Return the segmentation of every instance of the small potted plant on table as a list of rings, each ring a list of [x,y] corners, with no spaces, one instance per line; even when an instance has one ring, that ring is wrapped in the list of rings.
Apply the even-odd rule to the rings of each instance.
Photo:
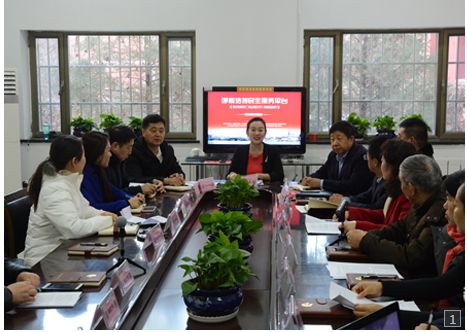
[[[196,259],[185,257],[181,259],[186,263],[179,266],[184,270],[184,276],[190,276],[190,279],[183,282],[182,287],[183,297],[190,318],[202,322],[221,322],[234,318],[237,314],[244,295],[240,287],[252,276],[256,276],[251,271],[244,258],[249,256],[248,252],[239,248],[237,241],[230,242],[227,236],[220,232],[218,237],[214,242],[209,242],[199,251]]]
[[[73,127],[73,135],[77,137],[81,137],[86,133],[97,127],[92,118],[88,117],[89,118],[84,118],[80,116],[73,118],[71,122],[70,121],[70,126]]]
[[[376,129],[378,133],[377,135],[380,136],[385,136],[390,138],[394,138],[396,136],[394,132],[394,127],[396,123],[393,117],[388,115],[384,115],[386,116],[381,116],[376,118],[376,119],[373,123],[373,125]]]
[[[354,126],[356,134],[355,133],[355,138],[363,138],[367,137],[367,131],[371,124],[368,120],[364,118],[359,116],[354,112],[353,112],[348,116],[347,121],[353,126]]]
[[[129,117],[130,121],[128,125],[133,131],[136,136],[136,137],[140,137],[142,134],[142,125],[143,119],[139,117],[131,116]]]
[[[105,132],[107,132],[112,128],[118,125],[122,124],[122,120],[117,116],[113,114],[101,114],[100,116],[102,120],[102,121],[100,124],[100,128],[103,128]]]
[[[245,179],[238,175],[232,179],[227,181],[223,184],[220,184],[214,192],[219,202],[220,202],[218,206],[220,210],[224,212],[233,211],[242,211],[246,213],[251,216],[251,210],[252,206],[249,202],[255,197],[259,196],[258,190]]]
[[[221,233],[226,234],[231,241],[238,240],[240,248],[252,252],[253,248],[251,234],[257,233],[261,229],[263,224],[262,221],[253,219],[243,212],[237,211],[233,211],[226,213],[218,211],[213,211],[210,213],[202,214],[199,218],[201,226],[200,232],[202,231],[212,240],[218,238]]]

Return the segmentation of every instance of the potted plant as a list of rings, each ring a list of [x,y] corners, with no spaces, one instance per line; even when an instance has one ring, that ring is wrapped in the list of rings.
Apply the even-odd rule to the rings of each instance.
[[[392,138],[396,136],[393,129],[396,124],[396,122],[392,116],[386,115],[385,116],[381,116],[377,117],[375,121],[374,120],[373,125],[376,129],[378,133],[378,136],[386,136],[390,138]]]
[[[101,117],[102,121],[100,124],[100,128],[104,128],[104,131],[107,131],[113,127],[118,125],[122,124],[122,120],[120,118],[113,114],[100,114],[100,119]]]
[[[92,118],[89,117],[85,118],[84,118],[80,116],[73,118],[71,122],[70,121],[70,126],[73,127],[73,135],[79,137],[81,137],[86,133],[97,127]]]
[[[355,130],[356,133],[355,138],[363,138],[367,137],[367,131],[370,126],[370,122],[366,119],[357,115],[354,111],[348,116],[347,120],[350,124],[354,126]]]
[[[226,235],[220,232],[218,237],[215,241],[207,243],[198,253],[196,259],[188,257],[181,258],[186,264],[179,265],[184,271],[184,277],[189,275],[190,279],[182,283],[183,298],[188,310],[189,315],[193,320],[204,322],[211,320],[215,317],[216,322],[225,321],[235,317],[243,298],[241,287],[251,276],[255,276],[251,271],[244,258],[249,256],[248,252],[238,248],[238,241],[231,242]]]
[[[224,212],[233,211],[243,211],[247,213],[251,216],[251,208],[252,206],[249,202],[255,197],[259,196],[259,193],[257,189],[245,179],[240,176],[241,175],[237,175],[230,180],[228,180],[223,184],[219,184],[218,188],[214,192],[219,202],[220,202],[218,206],[220,210]]]
[[[141,136],[142,132],[142,126],[143,118],[139,117],[131,116],[129,117],[130,121],[128,125],[133,131],[137,137]]]
[[[415,118],[423,121],[427,124],[427,128],[429,132],[433,132],[432,131],[431,127],[429,127],[425,120],[424,120],[422,115],[418,113],[416,114],[411,114],[403,116],[400,117],[400,122],[409,118]]]
[[[212,240],[218,238],[220,233],[226,234],[231,241],[237,240],[241,249],[243,249],[252,252],[253,248],[251,234],[257,233],[261,229],[263,225],[262,221],[253,219],[243,212],[237,211],[233,211],[226,213],[219,211],[212,211],[211,213],[207,213],[200,215],[199,220],[202,228],[198,231],[203,231]]]

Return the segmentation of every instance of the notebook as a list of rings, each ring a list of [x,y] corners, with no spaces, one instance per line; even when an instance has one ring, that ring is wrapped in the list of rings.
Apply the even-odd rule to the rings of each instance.
[[[74,272],[66,271],[64,272],[59,272],[51,274],[47,279],[47,282],[54,283],[80,283],[84,285],[82,286],[89,287],[98,287],[102,285],[106,278],[106,272]]]
[[[397,302],[395,302],[369,315],[362,318],[356,320],[350,323],[339,328],[341,330],[400,330],[399,310],[399,306]]]
[[[27,308],[31,309],[36,308],[71,308],[75,306],[79,300],[83,292],[42,292],[36,294],[35,301],[21,304],[16,307],[23,308]]]
[[[118,250],[118,245],[111,243],[95,243],[98,245],[92,245],[92,243],[86,243],[86,246],[81,243],[74,245],[68,249],[68,255],[73,255],[96,256],[109,256]]]
[[[127,235],[136,235],[138,230],[139,226],[138,224],[127,224],[125,227],[126,236]],[[99,236],[112,236],[114,235],[114,227],[112,226],[109,227],[101,230],[98,233]],[[115,232],[118,236],[118,228]]]

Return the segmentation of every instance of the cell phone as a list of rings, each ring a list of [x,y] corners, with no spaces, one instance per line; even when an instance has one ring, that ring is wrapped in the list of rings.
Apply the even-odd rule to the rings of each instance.
[[[48,283],[41,287],[41,291],[44,292],[57,292],[76,291],[80,291],[83,286],[83,284],[77,283]]]
[[[141,212],[144,213],[151,213],[156,211],[157,207],[153,206],[145,206],[142,210]]]

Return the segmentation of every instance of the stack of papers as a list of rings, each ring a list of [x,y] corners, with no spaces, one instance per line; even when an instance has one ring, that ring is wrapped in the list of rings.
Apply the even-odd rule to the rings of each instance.
[[[333,282],[331,282],[330,287],[330,298],[339,303],[343,306],[349,309],[353,310],[356,304],[378,304],[384,307],[393,303],[394,301],[376,302],[366,298],[359,299],[356,293],[352,292],[352,291]],[[401,310],[414,311],[420,311],[417,305],[412,301],[397,301]]]
[[[340,223],[335,221],[322,219],[307,215],[305,217],[305,223],[306,229],[308,234],[333,235],[340,235],[341,233],[339,226]]]
[[[83,292],[39,292],[36,296],[34,301],[18,305],[19,308],[70,308],[74,307],[79,300]]]
[[[367,263],[354,263],[340,262],[328,261],[327,267],[329,271],[332,278],[337,279],[346,279],[347,273],[372,274],[393,274],[397,275],[401,279],[403,279],[402,275],[399,273],[393,264]]]

